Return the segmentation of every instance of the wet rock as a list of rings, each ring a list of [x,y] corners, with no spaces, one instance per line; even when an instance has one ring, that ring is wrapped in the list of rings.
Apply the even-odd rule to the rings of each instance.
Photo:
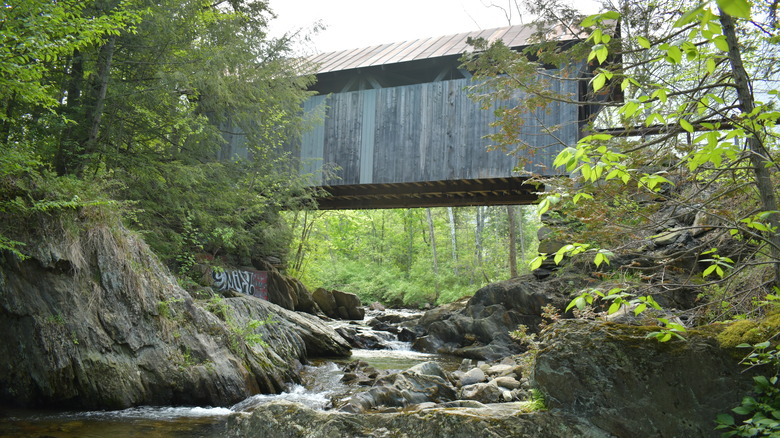
[[[380,378],[370,390],[354,395],[346,406],[342,407],[341,411],[356,413],[388,407],[405,407],[411,405],[429,402],[439,403],[456,399],[456,392],[446,379],[440,376],[443,372],[437,364],[432,362],[419,365],[415,368]]]
[[[417,336],[415,332],[406,328],[401,328],[397,335],[398,340],[402,342],[408,342],[412,343],[416,340]]]
[[[302,347],[302,353],[298,359],[305,362],[308,357],[344,357],[350,355],[350,347],[347,341],[332,328],[322,323],[320,319],[312,315],[280,308],[266,301],[244,296],[230,300],[226,300],[233,312],[234,323],[240,327],[247,326],[253,321],[259,321],[270,320],[268,324],[261,325],[258,329],[258,333],[262,335],[268,349],[273,351],[288,344],[284,339],[291,338]]]
[[[351,347],[359,349],[380,350],[387,349],[387,340],[378,336],[377,333],[364,330],[358,327],[346,326],[340,326],[335,329],[340,335],[348,341]]]
[[[521,387],[521,383],[513,377],[505,376],[495,378],[492,382],[494,382],[497,386],[511,390],[517,389]]]
[[[421,313],[413,312],[405,312],[401,313],[387,313],[375,316],[374,319],[392,325],[402,325],[407,322],[416,321],[420,319],[422,315]]]
[[[468,358],[464,358],[461,362],[458,369],[459,371],[466,372],[473,368],[474,368],[473,360]]]
[[[385,311],[386,309],[386,307],[380,303],[375,301],[376,302],[371,303],[369,307],[370,310],[379,311]]]
[[[469,358],[485,360],[496,360],[522,352],[523,348],[509,336],[509,332],[516,329],[519,324],[526,325],[532,332],[537,331],[542,319],[540,315],[544,306],[550,304],[562,310],[568,302],[567,290],[577,291],[591,280],[575,276],[556,278],[546,281],[539,281],[530,275],[488,285],[479,290],[466,303],[458,302],[426,312],[418,322],[422,335],[418,337],[413,346],[416,350],[434,353],[446,353]]]
[[[513,345],[510,341],[501,339],[492,341],[489,345],[473,345],[461,348],[456,348],[451,350],[447,349],[441,349],[445,352],[450,353],[456,356],[478,359],[489,359],[493,360],[517,353],[518,347]]]
[[[496,364],[491,366],[486,370],[486,374],[492,376],[505,376],[510,374],[514,374],[517,372],[518,366],[513,364],[514,365],[506,364]]]
[[[432,361],[428,361],[415,365],[408,369],[409,372],[415,373],[423,375],[436,376],[441,378],[444,380],[448,379],[446,372],[442,369],[440,364],[436,362]]]
[[[423,336],[415,339],[412,343],[412,349],[417,351],[433,353],[439,353],[440,342],[435,342],[436,340],[428,336]]]
[[[533,437],[556,438],[606,438],[611,436],[582,419],[564,412],[539,412],[527,414],[518,414],[522,404],[509,403],[494,405],[483,405],[475,401],[459,401],[453,406],[401,411],[394,413],[351,414],[334,411],[316,411],[291,402],[279,401],[258,406],[252,413],[230,416],[226,430],[229,437],[240,438],[249,436],[283,438],[325,438],[342,437],[403,438],[414,437],[437,438],[471,438],[480,437],[503,438]]]
[[[467,385],[460,388],[458,395],[460,399],[475,400],[481,403],[498,403],[503,400],[503,392],[495,383],[474,383],[476,384]]]
[[[340,381],[350,384],[354,384],[362,386],[373,386],[376,382],[377,379],[388,375],[388,371],[381,371],[363,361],[353,361],[344,366],[343,370],[345,374]]]
[[[483,370],[479,368],[474,368],[462,374],[464,375],[459,379],[459,385],[464,386],[471,385],[477,383],[486,381],[486,376]]]
[[[388,332],[391,333],[398,334],[400,330],[398,327],[385,322],[379,320],[375,318],[373,318],[366,323],[366,324],[375,330]]]

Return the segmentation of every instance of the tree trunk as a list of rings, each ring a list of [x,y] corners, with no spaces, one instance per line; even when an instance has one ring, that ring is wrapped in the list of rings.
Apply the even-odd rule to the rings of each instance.
[[[519,216],[519,227],[520,233],[519,231],[520,249],[520,257],[521,263],[525,266],[526,264],[525,253],[526,255],[525,237],[525,224],[524,222],[525,210],[521,208]]]
[[[506,206],[507,216],[508,216],[509,238],[509,264],[511,277],[513,278],[518,276],[517,267],[516,237],[516,222],[514,206]]]
[[[432,252],[433,261],[434,279],[435,297],[434,302],[438,301],[439,295],[438,279],[439,275],[438,261],[437,252],[437,248],[435,238],[434,224],[430,208],[426,208],[426,215],[429,229]]]
[[[408,239],[407,267],[406,273],[406,277],[409,278],[412,269],[413,259],[413,223],[412,210],[407,208],[406,212],[406,216],[405,225],[407,229]]]
[[[314,218],[310,222],[308,219],[308,211],[304,211],[303,221],[300,238],[293,264],[293,269],[299,277],[303,272],[303,264],[305,256],[305,252],[304,250],[314,225]],[[297,219],[298,213],[296,212],[294,223],[297,223]]]
[[[454,269],[454,273],[457,278],[458,275],[458,262],[457,243],[457,239],[456,226],[453,208],[448,206],[448,211],[450,226],[451,235],[452,255]]]
[[[771,248],[771,255],[774,260],[774,285],[780,287],[780,235],[778,231],[780,223],[777,212],[777,201],[769,170],[766,164],[772,161],[763,143],[763,133],[755,130],[747,139],[747,145],[750,152],[750,159],[755,177],[755,184],[758,191],[762,209],[767,212],[771,212],[768,218],[771,231],[767,232],[767,240]],[[741,112],[746,115],[751,114],[755,107],[755,103],[749,78],[743,64],[738,42],[733,18],[720,9],[720,20],[729,48],[728,55],[738,95]]]
[[[108,40],[100,49],[98,57],[98,70],[94,93],[94,103],[88,116],[89,130],[85,145],[85,153],[89,155],[97,152],[97,143],[100,125],[103,113],[110,75],[111,66],[116,44],[116,35],[111,35]]]
[[[80,51],[75,50],[72,57],[68,71],[67,99],[65,105],[65,114],[69,119],[78,121],[83,119],[83,115],[81,105],[81,100],[84,78],[84,61],[83,56]],[[78,139],[81,137],[78,133],[81,126],[77,123],[70,123],[61,133],[58,146],[54,159],[54,168],[58,175],[62,176],[73,171],[73,163],[77,155],[81,152]]]
[[[482,207],[478,206],[476,209],[475,246],[475,263],[487,283],[491,282],[490,278],[487,275],[483,267],[483,255],[484,249],[483,236],[485,221],[485,209],[488,207]]]
[[[483,243],[482,236],[484,228],[484,214],[483,207],[478,206],[476,209],[476,216],[475,239],[475,253],[477,265],[481,267],[483,262]]]

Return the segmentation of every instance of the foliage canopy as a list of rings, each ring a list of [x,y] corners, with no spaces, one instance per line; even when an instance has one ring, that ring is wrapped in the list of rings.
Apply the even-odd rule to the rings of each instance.
[[[302,197],[301,186],[282,152],[285,141],[296,136],[302,125],[300,106],[312,77],[291,55],[289,38],[271,39],[266,34],[267,21],[274,17],[265,0],[184,1],[110,0],[70,1],[16,0],[5,2],[0,12],[0,153],[0,213],[3,217],[0,233],[0,247],[23,255],[22,239],[30,217],[62,209],[119,201],[135,226],[166,261],[184,272],[192,264],[194,251],[233,256],[234,262],[248,264],[253,258],[283,250],[277,211],[280,204],[294,203]]]
[[[555,2],[536,2],[529,9],[540,15],[537,36],[539,43],[518,54],[498,43],[476,42],[479,53],[465,62],[481,82],[473,87],[479,99],[491,100],[518,87],[534,96],[533,106],[561,100],[601,110],[581,128],[583,135],[576,145],[566,145],[554,162],[577,179],[577,187],[565,188],[542,201],[541,210],[565,206],[586,225],[571,235],[575,242],[555,254],[556,261],[585,250],[608,264],[606,249],[620,249],[627,239],[651,239],[665,228],[654,214],[662,204],[698,217],[696,232],[713,232],[752,248],[752,255],[736,257],[709,247],[699,248],[701,266],[698,277],[714,282],[727,281],[746,269],[755,269],[765,293],[780,283],[780,241],[778,237],[778,175],[777,92],[773,85],[777,74],[777,8],[766,4],[751,5],[743,0],[727,0],[687,4],[662,0],[650,2],[619,1],[608,5],[606,12],[587,17],[577,16],[576,11]],[[531,74],[553,75],[547,66],[558,66],[562,79],[580,81],[587,92],[575,96],[555,94],[542,84],[523,80]],[[507,108],[499,125],[504,133],[518,132],[516,114]],[[562,27],[578,37],[564,45],[544,38],[560,33]],[[494,140],[517,143],[517,139],[505,134]],[[773,274],[761,274],[756,265],[768,266]],[[602,233],[606,230],[623,229],[621,235]],[[571,64],[571,59],[586,59],[585,65]]]

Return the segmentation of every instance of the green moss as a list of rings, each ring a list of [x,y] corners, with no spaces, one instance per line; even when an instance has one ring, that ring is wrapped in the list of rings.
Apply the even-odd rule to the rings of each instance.
[[[753,345],[768,340],[780,331],[780,312],[775,312],[760,320],[743,320],[737,321],[731,324],[716,337],[723,348],[732,348],[745,343]]]

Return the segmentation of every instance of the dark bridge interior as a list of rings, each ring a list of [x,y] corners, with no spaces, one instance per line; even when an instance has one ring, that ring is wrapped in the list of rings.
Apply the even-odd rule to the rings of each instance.
[[[503,178],[469,179],[399,183],[341,185],[319,187],[326,193],[318,198],[318,205],[321,210],[376,209],[456,206],[499,205],[523,205],[536,203],[538,199],[537,193],[544,191],[544,186],[537,182],[530,182],[528,177],[505,177]]]

